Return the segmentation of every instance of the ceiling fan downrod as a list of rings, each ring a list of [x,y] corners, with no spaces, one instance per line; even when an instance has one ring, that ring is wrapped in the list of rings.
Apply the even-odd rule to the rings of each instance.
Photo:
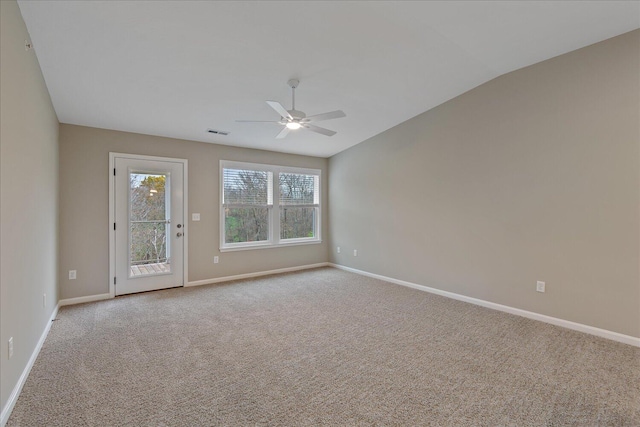
[[[295,79],[290,79],[287,83],[292,89],[292,110],[296,111],[295,110],[295,90],[299,84],[299,80]]]

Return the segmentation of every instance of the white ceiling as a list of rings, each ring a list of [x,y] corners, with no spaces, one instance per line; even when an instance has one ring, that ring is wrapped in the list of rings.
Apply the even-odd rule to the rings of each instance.
[[[640,27],[640,1],[625,1],[365,2],[314,2],[100,1],[18,1],[33,42],[59,121],[66,123],[207,142],[318,156],[326,158],[438,105],[497,76]],[[293,76],[301,81],[296,93],[296,108],[310,115],[342,108],[348,117],[318,123],[339,133],[331,138],[306,131],[291,132],[285,140],[274,139],[281,127],[273,124],[240,124],[237,119],[276,120],[280,117],[263,101],[277,100],[290,110],[290,90],[285,82]],[[231,132],[227,137],[206,134],[207,127]]]

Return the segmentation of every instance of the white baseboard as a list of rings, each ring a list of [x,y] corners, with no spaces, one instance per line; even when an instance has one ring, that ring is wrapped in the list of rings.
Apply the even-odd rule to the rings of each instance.
[[[204,285],[249,278],[283,273],[303,270],[324,267],[331,265],[327,262],[313,264],[300,266],[284,268],[266,271],[242,274],[238,275],[207,279],[189,282],[185,286],[187,287]]]
[[[343,270],[370,277],[400,285],[435,294],[457,300],[504,312],[551,324],[623,343],[637,347],[640,347],[640,338],[635,337],[566,320],[537,313],[483,300],[425,286],[364,271],[336,264],[329,263],[330,266]]]
[[[32,368],[43,345],[50,330],[53,321],[57,315],[60,305],[59,303],[54,309],[43,331],[39,340],[14,388],[11,393],[5,405],[0,414],[0,427],[4,427],[6,424],[15,405]]]
[[[197,286],[217,283],[256,277],[283,273],[330,266],[328,262],[299,266],[278,269],[223,277],[192,281],[184,285],[186,287]],[[102,294],[73,298],[59,300],[59,307],[109,299],[113,297],[108,293]]]
[[[103,294],[93,295],[88,296],[80,297],[65,299],[60,300],[58,305],[61,307],[64,306],[84,303],[97,301],[109,299],[113,297],[108,293]]]

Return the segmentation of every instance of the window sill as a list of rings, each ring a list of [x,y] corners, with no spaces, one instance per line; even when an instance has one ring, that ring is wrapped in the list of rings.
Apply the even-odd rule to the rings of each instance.
[[[311,240],[303,241],[299,240],[290,242],[283,242],[276,244],[260,244],[243,246],[233,247],[229,247],[219,248],[220,252],[230,252],[251,250],[273,248],[277,248],[295,246],[308,245],[319,244],[323,241],[319,239],[317,240]]]

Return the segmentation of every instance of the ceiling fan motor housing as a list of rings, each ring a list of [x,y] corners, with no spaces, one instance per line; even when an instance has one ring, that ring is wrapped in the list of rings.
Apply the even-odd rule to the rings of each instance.
[[[291,116],[295,119],[302,119],[306,118],[306,114],[304,112],[297,110],[293,110],[287,110]]]

